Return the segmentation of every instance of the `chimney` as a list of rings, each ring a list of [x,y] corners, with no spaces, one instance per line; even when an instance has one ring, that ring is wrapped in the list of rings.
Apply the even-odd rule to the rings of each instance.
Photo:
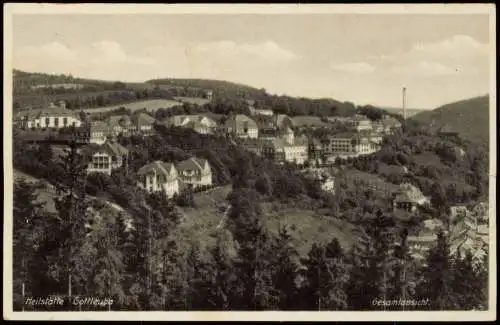
[[[402,90],[402,99],[403,115],[405,121],[406,119],[406,87],[403,87]]]

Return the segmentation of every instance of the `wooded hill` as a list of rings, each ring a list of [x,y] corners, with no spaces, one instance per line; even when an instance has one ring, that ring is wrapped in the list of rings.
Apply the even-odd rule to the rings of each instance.
[[[430,126],[433,131],[437,131],[441,128],[445,126],[453,131],[458,132],[460,136],[469,141],[478,142],[485,144],[489,143],[489,95],[477,97],[447,104],[430,111],[422,112],[412,117],[411,119]]]

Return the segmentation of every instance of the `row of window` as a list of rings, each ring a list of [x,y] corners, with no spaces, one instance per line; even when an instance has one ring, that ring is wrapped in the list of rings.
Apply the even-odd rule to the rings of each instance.
[[[110,167],[110,166],[109,162],[97,162],[99,163],[94,162],[93,164],[92,162],[92,168],[95,169],[109,169]]]

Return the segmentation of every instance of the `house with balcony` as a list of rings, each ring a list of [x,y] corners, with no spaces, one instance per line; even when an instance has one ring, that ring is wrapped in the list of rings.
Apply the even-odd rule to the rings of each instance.
[[[179,193],[179,180],[177,170],[173,163],[163,162],[158,160],[145,165],[138,170],[137,175],[138,177],[137,186],[145,190],[149,193],[161,192],[165,194],[166,198],[172,198],[175,194]]]
[[[87,167],[87,173],[104,173],[108,175],[111,175],[112,170],[128,165],[128,157],[129,153],[128,149],[124,147],[117,142],[113,141],[106,141],[103,145],[91,144],[87,145],[81,149],[84,156],[89,161]]]
[[[212,173],[210,165],[207,160],[201,158],[193,157],[186,160],[180,162],[175,165],[177,170],[179,179],[181,182],[194,189],[199,188],[205,186],[212,186]]]

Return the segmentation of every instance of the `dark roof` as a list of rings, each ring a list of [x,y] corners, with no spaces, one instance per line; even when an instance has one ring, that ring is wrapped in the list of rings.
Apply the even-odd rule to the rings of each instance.
[[[203,170],[205,165],[207,162],[207,160],[200,158],[193,157],[186,160],[179,162],[176,166],[179,171],[186,170],[194,170],[198,169],[199,170]]]
[[[108,120],[108,124],[112,126],[115,125],[122,125],[124,126],[129,125],[131,124],[131,120],[129,116],[127,115],[112,115],[114,116],[109,116]]]
[[[145,165],[138,170],[137,174],[140,175],[144,175],[149,173],[152,171],[156,171],[165,175],[166,176],[170,175],[171,171],[174,166],[172,163],[168,163],[157,160],[146,165]]]
[[[100,152],[106,153],[111,156],[120,156],[127,155],[129,151],[124,147],[117,142],[111,141],[107,141],[102,145],[92,144],[88,144],[82,147],[82,155],[89,156],[94,154]]]
[[[131,119],[133,123],[139,124],[142,125],[149,125],[154,124],[156,120],[151,116],[147,114],[143,113],[138,113],[140,114],[136,114],[132,115]]]
[[[63,108],[59,106],[51,106],[53,107],[48,107],[40,109],[33,109],[19,112],[16,116],[21,118],[25,117],[32,118],[37,118],[47,116],[70,116],[77,117],[76,113],[70,110]]]

